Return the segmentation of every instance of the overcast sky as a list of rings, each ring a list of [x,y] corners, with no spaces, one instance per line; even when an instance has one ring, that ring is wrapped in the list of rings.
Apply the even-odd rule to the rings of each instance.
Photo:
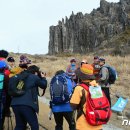
[[[49,26],[53,25],[57,25],[58,21],[59,20],[60,20],[66,16],[70,16],[72,11],[74,11],[75,15],[77,12],[89,13],[95,8],[99,7],[100,1],[101,0],[0,0],[0,49],[7,49],[8,51],[25,53],[36,54],[45,54],[48,52],[49,32]],[[106,1],[115,2],[119,2],[119,0],[108,0]]]

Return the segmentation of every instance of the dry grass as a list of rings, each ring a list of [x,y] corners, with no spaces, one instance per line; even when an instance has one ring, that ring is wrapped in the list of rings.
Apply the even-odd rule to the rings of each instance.
[[[93,62],[93,57],[92,55],[86,56],[88,55],[80,55],[79,54],[69,57],[63,56],[65,55],[54,57],[56,56],[40,56],[36,55],[34,56],[28,55],[28,57],[32,60],[32,64],[34,64],[38,65],[41,69],[42,71],[47,73],[47,77],[51,78],[55,73],[57,71],[63,69],[61,70],[66,70],[66,69],[69,64],[70,59],[75,57],[77,60],[79,64],[82,59],[87,59],[88,62],[91,63]],[[115,67],[118,73],[118,79],[115,85],[113,86],[112,87],[112,91],[113,93],[117,92],[124,96],[130,96],[130,91],[128,91],[130,88],[130,79],[129,81],[130,75],[130,68],[129,70],[130,64],[130,56],[121,57],[119,56],[104,56],[104,57],[109,65]],[[17,63],[18,63],[18,55],[15,55]],[[14,57],[14,54],[13,55]]]

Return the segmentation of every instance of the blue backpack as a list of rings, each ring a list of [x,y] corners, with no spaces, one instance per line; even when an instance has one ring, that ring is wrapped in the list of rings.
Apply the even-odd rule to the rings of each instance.
[[[4,89],[3,88],[4,76],[4,74],[0,74],[0,90]]]
[[[4,74],[0,73],[0,121],[2,119],[2,115],[3,107],[3,93],[4,79]]]
[[[70,101],[70,99],[72,92],[74,86],[75,88],[75,84],[73,80],[68,76],[64,73],[62,74],[60,74],[53,77],[50,83],[50,90],[51,100],[52,104],[59,105],[57,104],[62,104],[66,103]]]
[[[118,77],[117,75],[117,71],[115,70],[116,69],[110,66],[104,66],[108,69],[109,73],[109,77],[108,82],[110,84],[114,84]]]

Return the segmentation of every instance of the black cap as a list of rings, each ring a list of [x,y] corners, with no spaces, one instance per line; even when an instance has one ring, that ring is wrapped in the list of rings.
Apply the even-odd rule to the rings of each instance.
[[[104,62],[105,62],[105,59],[103,58],[99,58],[99,61]]]
[[[99,59],[99,56],[94,56],[94,59]]]
[[[14,58],[12,57],[8,57],[7,61],[10,62],[15,62]]]

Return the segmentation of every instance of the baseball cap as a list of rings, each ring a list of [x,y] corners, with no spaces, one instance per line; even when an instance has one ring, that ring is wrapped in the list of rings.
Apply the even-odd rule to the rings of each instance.
[[[10,62],[15,62],[15,59],[12,57],[8,57],[7,61]]]
[[[99,58],[99,61],[105,62],[105,59],[103,58]]]

